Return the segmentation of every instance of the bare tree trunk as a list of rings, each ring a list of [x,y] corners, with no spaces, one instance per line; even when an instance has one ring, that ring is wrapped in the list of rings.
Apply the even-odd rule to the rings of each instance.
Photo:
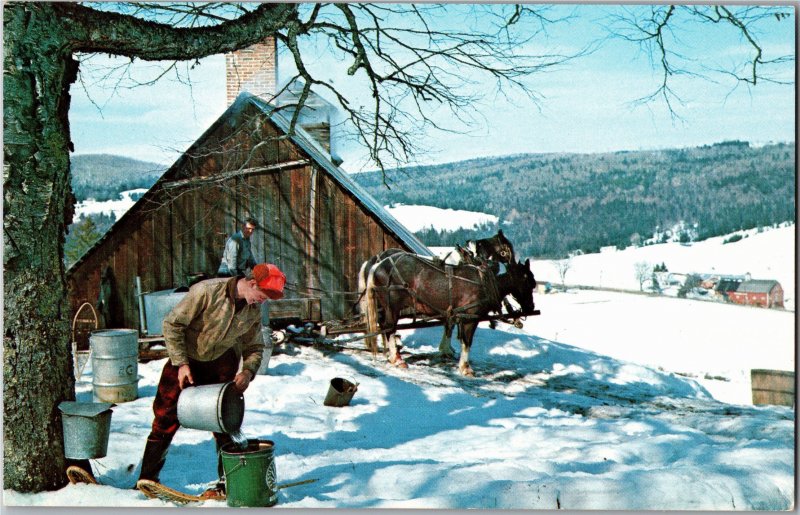
[[[69,178],[68,87],[76,78],[77,64],[59,43],[57,19],[47,19],[48,10],[35,11],[5,8],[4,33],[4,328],[4,487],[24,492],[58,488],[65,483],[61,419],[56,408],[61,401],[74,398],[74,381],[69,342],[69,318],[62,258],[65,229],[72,217],[73,201]]]
[[[103,51],[148,59],[184,59],[233,50],[256,42],[292,21],[297,6],[290,4],[264,4],[238,19],[209,28],[181,29],[113,13],[103,13],[75,3],[17,2],[4,4],[4,329],[4,488],[24,492],[58,489],[66,483],[59,402],[75,399],[70,340],[70,319],[63,261],[64,234],[74,214],[74,197],[70,186],[68,109],[70,85],[77,79],[78,63],[71,57],[75,51]]]

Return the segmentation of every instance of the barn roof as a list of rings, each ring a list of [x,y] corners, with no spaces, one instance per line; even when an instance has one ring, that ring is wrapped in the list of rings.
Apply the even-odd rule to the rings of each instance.
[[[747,280],[740,284],[737,292],[742,293],[769,293],[773,288],[780,284],[775,280]]]
[[[328,153],[318,144],[316,140],[300,127],[295,127],[295,135],[290,139],[299,146],[338,183],[355,197],[355,199],[380,219],[382,223],[402,241],[408,245],[415,253],[430,256],[434,255],[410,230],[403,225],[381,206],[379,202],[362,187],[358,184],[344,171],[333,163]],[[278,112],[272,113],[275,107],[258,97],[243,93],[237,100],[237,103],[243,99],[253,103],[263,111],[284,133],[288,133],[290,121]]]
[[[298,146],[337,183],[350,194],[369,212],[376,216],[382,225],[410,248],[414,253],[430,256],[434,255],[414,234],[387,211],[362,187],[352,180],[348,174],[333,163],[328,153],[301,126],[296,126],[291,141]],[[115,230],[125,220],[148,204],[158,186],[167,181],[175,178],[188,158],[192,150],[202,146],[204,140],[222,124],[234,120],[241,116],[247,106],[253,104],[286,135],[291,122],[279,112],[274,112],[275,107],[256,96],[243,91],[236,100],[175,162],[147,192],[121,217],[112,226],[85,254],[68,268],[67,275],[74,270],[98,247],[113,234]]]

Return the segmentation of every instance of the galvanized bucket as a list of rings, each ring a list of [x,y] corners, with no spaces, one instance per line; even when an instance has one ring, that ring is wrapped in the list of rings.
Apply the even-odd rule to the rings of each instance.
[[[325,406],[338,407],[343,407],[348,405],[358,388],[358,383],[354,383],[345,379],[337,377],[331,380],[327,394],[323,403]]]
[[[93,381],[93,397],[95,402],[103,402],[120,403],[135,400],[138,396],[138,334],[136,330],[130,329],[107,329],[93,332],[90,337]]]
[[[243,451],[234,441],[223,446],[220,453],[226,480],[226,501],[228,507],[259,507],[274,506],[277,502],[277,486],[276,471],[273,451],[274,447],[274,442],[267,440],[248,440],[248,447]]]
[[[198,386],[193,386],[183,389],[179,395],[177,409],[179,422],[182,426],[190,428],[225,433],[233,433],[238,431],[241,427],[244,415],[244,397],[235,387],[233,382]]]
[[[65,458],[73,459],[91,459],[106,457],[109,436],[112,412],[110,408],[114,405],[110,403],[84,403],[65,401],[58,406],[62,414],[62,421]]]

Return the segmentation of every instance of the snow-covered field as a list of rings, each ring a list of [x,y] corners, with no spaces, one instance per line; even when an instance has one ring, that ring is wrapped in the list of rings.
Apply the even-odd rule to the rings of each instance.
[[[430,228],[438,230],[454,231],[460,228],[474,228],[479,225],[497,223],[498,217],[493,215],[482,213],[462,210],[444,209],[428,206],[396,204],[391,206],[385,206],[385,209],[411,231],[415,232]]]
[[[409,370],[397,370],[363,352],[329,353],[306,347],[289,347],[271,359],[269,374],[256,379],[245,394],[247,408],[243,428],[247,436],[274,440],[279,484],[315,478],[313,483],[280,490],[278,508],[593,509],[620,510],[784,510],[792,508],[794,495],[794,411],[787,407],[756,407],[718,403],[697,381],[544,338],[505,326],[498,330],[479,328],[471,359],[478,377],[468,380],[454,374],[453,366],[426,363],[441,337],[437,328],[405,332],[404,340],[411,364]],[[141,399],[114,407],[108,456],[93,461],[93,468],[103,486],[71,485],[53,493],[27,494],[4,491],[6,505],[164,507],[168,503],[146,499],[132,487],[152,417],[150,409],[162,360],[139,366]],[[215,479],[214,445],[209,433],[183,428],[177,434],[161,478],[165,484],[197,493]],[[351,405],[340,409],[322,405],[332,377],[348,378],[360,385]],[[78,386],[78,400],[91,401],[91,377],[87,369]],[[209,501],[204,507],[225,507],[225,502]]]
[[[119,220],[123,214],[133,206],[135,202],[132,198],[133,195],[146,193],[147,189],[135,189],[121,192],[119,198],[115,200],[103,201],[98,201],[90,199],[76,203],[75,210],[74,220],[78,220],[81,215],[85,215],[102,213],[115,215],[115,219]]]
[[[670,272],[683,274],[740,275],[750,274],[753,279],[773,279],[779,281],[784,291],[786,309],[795,310],[795,241],[796,227],[794,223],[776,228],[754,229],[738,232],[747,237],[735,242],[724,244],[731,235],[720,236],[686,245],[675,242],[638,247],[629,247],[623,250],[609,249],[599,253],[574,256],[565,277],[565,284],[618,288],[639,291],[635,270],[636,263],[646,263],[652,266],[664,263]],[[544,280],[561,283],[556,260],[536,260],[532,267],[538,280]]]
[[[256,379],[246,393],[245,434],[275,441],[278,484],[316,478],[316,482],[280,490],[278,508],[358,508],[688,510],[793,510],[795,489],[795,410],[788,407],[750,405],[750,368],[795,369],[795,313],[711,302],[572,288],[568,291],[535,296],[542,315],[528,318],[520,330],[500,323],[498,329],[479,328],[470,358],[477,377],[469,380],[455,375],[453,365],[430,362],[442,332],[437,327],[403,333],[410,369],[397,370],[363,352],[331,352],[289,345],[271,359],[269,374]],[[794,306],[794,228],[764,230],[727,246],[714,239],[688,246],[668,244],[575,257],[565,282],[637,290],[632,264],[644,260],[666,264],[671,271],[715,271],[779,279]],[[132,487],[152,417],[151,406],[162,361],[140,365],[139,399],[114,407],[108,455],[92,465],[103,486],[72,485],[52,493],[26,494],[5,490],[6,505],[166,507],[166,502],[145,499]],[[180,429],[160,479],[169,486],[199,492],[215,478],[214,444],[208,432]],[[332,377],[345,377],[360,384],[350,407],[332,409],[322,404]],[[534,260],[532,267],[538,280],[560,281],[550,262]],[[91,372],[88,366],[78,385],[78,400],[91,401]],[[224,508],[225,502],[206,502],[203,507]]]

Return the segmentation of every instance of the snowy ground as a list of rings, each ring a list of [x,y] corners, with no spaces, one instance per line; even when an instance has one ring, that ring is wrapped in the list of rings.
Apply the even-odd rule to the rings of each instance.
[[[397,370],[363,352],[329,352],[306,347],[288,347],[272,358],[269,374],[258,378],[246,393],[245,434],[275,441],[278,484],[311,479],[318,481],[280,491],[278,508],[469,508],[651,510],[785,510],[795,508],[795,413],[793,408],[750,406],[750,368],[795,369],[795,319],[793,311],[771,310],[672,298],[573,289],[535,297],[541,316],[528,318],[521,331],[502,324],[498,330],[478,329],[470,359],[478,377],[468,380],[454,374],[453,365],[430,362],[442,330],[433,328],[404,333],[410,370]],[[710,240],[687,247],[669,244],[575,257],[566,282],[635,290],[633,264],[643,260],[666,264],[671,271],[738,273],[779,280],[794,306],[794,230],[794,226],[755,234],[732,245]],[[105,486],[72,485],[52,493],[30,494],[3,491],[6,506],[95,506],[168,507],[131,490],[152,417],[151,406],[162,361],[140,365],[139,400],[115,406],[107,457],[93,461],[94,471]],[[167,485],[199,493],[215,477],[214,444],[208,432],[180,429],[161,478]],[[322,405],[331,378],[339,376],[360,383],[350,407],[332,408]],[[536,279],[559,282],[552,263],[533,260]],[[91,401],[91,372],[88,366],[78,385],[78,400]],[[203,508],[225,508],[225,502],[206,502]]]
[[[280,490],[278,508],[468,508],[656,510],[784,510],[792,507],[794,492],[794,410],[784,407],[756,407],[718,403],[697,381],[609,357],[503,326],[502,330],[479,329],[471,360],[478,377],[468,380],[454,374],[452,366],[427,363],[441,336],[437,327],[406,333],[404,340],[412,367],[406,371],[392,368],[364,353],[328,353],[308,347],[293,347],[271,359],[269,375],[258,377],[246,394],[245,434],[275,441],[278,483],[317,479],[314,483]],[[167,507],[128,488],[133,484],[152,415],[150,409],[162,360],[139,366],[141,399],[114,407],[108,455],[92,463],[103,486],[70,485],[57,492],[27,495],[5,490],[4,502],[9,505]],[[209,433],[183,428],[177,433],[161,479],[168,485],[199,493],[215,477],[214,445]],[[360,387],[349,407],[333,408],[322,405],[331,378],[339,376],[356,381]],[[78,385],[79,400],[91,401],[91,377],[88,369]],[[225,507],[225,502],[206,502],[205,507]]]

